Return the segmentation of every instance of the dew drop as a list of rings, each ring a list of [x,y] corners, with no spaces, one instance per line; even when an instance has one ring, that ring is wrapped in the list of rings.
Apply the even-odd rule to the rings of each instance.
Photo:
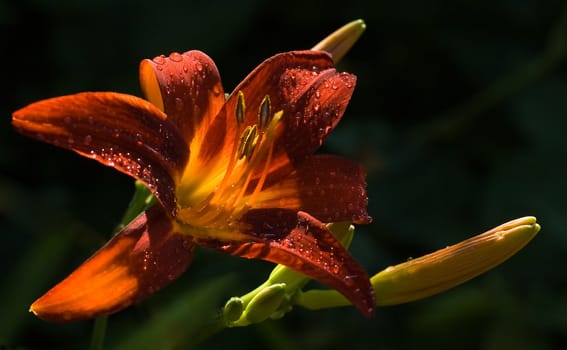
[[[74,144],[75,142],[75,141],[72,135],[71,134],[68,138],[68,141],[67,139],[68,144]]]
[[[335,264],[331,267],[331,270],[333,274],[339,274],[337,273],[341,270],[340,269],[339,265]]]
[[[219,96],[220,95],[222,91],[220,86],[221,85],[217,84],[215,86],[214,84],[212,91],[215,96]]]
[[[318,98],[320,98],[321,94],[319,90],[318,89],[315,93],[315,97]]]
[[[90,135],[86,135],[84,138],[83,143],[88,146],[91,144],[92,140],[92,136]]]
[[[185,65],[183,65],[183,70],[186,74],[188,71],[188,67]]]
[[[159,65],[162,65],[166,63],[166,60],[164,55],[160,55],[160,56],[155,57],[151,60],[155,63]]]
[[[196,68],[199,72],[203,71],[203,65],[199,62],[197,62],[195,66],[196,66]]]
[[[169,59],[170,59],[175,62],[181,62],[183,59],[182,55],[177,52],[173,52],[169,55]]]
[[[136,139],[136,144],[140,146],[143,144],[143,138],[141,134],[140,133],[136,133],[135,137]]]
[[[320,109],[320,104],[318,103],[316,103],[313,108],[315,112],[318,112]]]
[[[184,103],[182,99],[178,97],[176,97],[175,100],[175,106],[177,111],[182,111],[184,107]]]

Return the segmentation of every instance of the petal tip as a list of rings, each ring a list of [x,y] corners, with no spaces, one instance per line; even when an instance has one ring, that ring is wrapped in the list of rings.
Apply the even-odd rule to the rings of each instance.
[[[135,219],[104,246],[66,278],[34,302],[29,310],[40,318],[51,321],[76,321],[114,313],[142,300],[168,284],[185,270],[191,261],[194,246],[188,238],[171,230],[173,227],[162,207],[156,205]]]

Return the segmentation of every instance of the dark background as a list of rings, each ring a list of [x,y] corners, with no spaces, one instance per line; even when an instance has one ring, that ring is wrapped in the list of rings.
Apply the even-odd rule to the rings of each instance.
[[[133,191],[132,179],[75,154],[19,136],[10,127],[11,112],[39,99],[82,91],[110,90],[140,95],[137,78],[138,63],[142,58],[192,49],[204,50],[217,62],[227,92],[264,59],[277,52],[308,48],[344,23],[363,17],[368,30],[338,67],[358,75],[358,86],[343,120],[321,151],[344,155],[363,163],[368,171],[369,210],[375,222],[358,228],[351,252],[372,274],[388,266],[439,249],[516,217],[535,214],[543,228],[539,236],[514,258],[487,274],[449,292],[419,302],[379,309],[374,320],[364,319],[353,307],[315,312],[297,308],[281,320],[243,328],[225,330],[199,343],[207,334],[206,324],[229,296],[240,295],[262,282],[272,267],[267,263],[241,260],[199,249],[191,269],[172,285],[141,304],[109,318],[106,342],[108,348],[186,348],[196,343],[199,349],[260,347],[266,349],[456,349],[555,349],[567,341],[567,298],[565,276],[567,209],[566,163],[567,99],[567,14],[563,0],[432,1],[298,1],[272,2],[257,0],[225,1],[95,1],[1,0],[0,5],[0,55],[2,86],[0,113],[0,349],[87,349],[94,322],[54,324],[41,321],[26,311],[30,303],[104,243],[118,223]]]

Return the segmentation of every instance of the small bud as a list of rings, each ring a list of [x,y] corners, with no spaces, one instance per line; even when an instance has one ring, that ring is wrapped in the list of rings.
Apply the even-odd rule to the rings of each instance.
[[[224,307],[223,311],[224,319],[229,323],[235,322],[235,321],[239,320],[242,315],[244,308],[244,304],[241,298],[235,297],[231,297],[227,302]]]
[[[286,283],[280,283],[278,284],[274,284],[262,290],[257,294],[254,297],[247,306],[244,312],[247,320],[251,323],[259,323],[271,317],[280,307],[285,300],[286,296]]]

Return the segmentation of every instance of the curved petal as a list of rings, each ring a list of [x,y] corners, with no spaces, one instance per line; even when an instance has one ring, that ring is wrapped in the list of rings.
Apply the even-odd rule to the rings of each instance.
[[[303,212],[296,213],[289,211],[256,210],[249,213],[246,220],[253,225],[252,232],[256,234],[247,242],[226,242],[212,241],[198,242],[203,246],[225,252],[232,255],[254,259],[261,259],[286,266],[335,289],[341,293],[355,305],[365,316],[369,317],[373,315],[375,307],[374,292],[370,284],[369,278],[364,270],[321,222]]]
[[[13,113],[13,124],[18,131],[29,136],[73,151],[96,160],[144,182],[167,209],[172,216],[176,209],[174,189],[189,156],[189,149],[183,138],[172,124],[165,119],[165,115],[150,103],[134,96],[108,92],[91,92],[60,97],[39,101]]]
[[[263,62],[238,85],[213,122],[204,141],[205,145],[198,156],[204,162],[215,160],[224,164],[228,161],[235,151],[237,143],[243,129],[249,125],[257,124],[260,106],[265,96],[269,95],[271,104],[270,114],[283,110],[283,117],[280,122],[285,125],[284,131],[275,141],[273,155],[270,162],[270,173],[291,164],[301,162],[308,156],[312,155],[341,118],[352,95],[356,80],[353,75],[346,73],[338,73],[333,67],[333,62],[329,54],[317,51],[295,51],[276,55]],[[239,92],[244,94],[246,110],[243,123],[238,123],[236,118]],[[259,163],[257,172],[265,171],[263,165]]]
[[[143,299],[168,284],[186,270],[192,259],[194,245],[191,237],[174,232],[172,223],[161,206],[157,205],[140,215],[66,278],[33,303],[30,310],[40,318],[55,321],[70,321],[90,318],[115,312],[125,308]]]
[[[176,125],[188,142],[196,136],[201,141],[204,137],[205,131],[224,103],[224,93],[219,73],[213,61],[203,52],[194,50],[183,53],[171,53],[168,57],[162,56],[156,57],[152,60],[147,59],[140,62],[140,80],[142,89],[147,99],[166,113],[168,119]]]
[[[367,212],[368,198],[366,192],[365,170],[355,162],[341,157],[330,155],[316,155],[303,163],[285,178],[271,185],[267,185],[255,198],[253,202],[249,202],[252,208],[281,208],[306,212],[324,222],[351,221],[358,224],[367,224],[371,222],[371,218]]]

